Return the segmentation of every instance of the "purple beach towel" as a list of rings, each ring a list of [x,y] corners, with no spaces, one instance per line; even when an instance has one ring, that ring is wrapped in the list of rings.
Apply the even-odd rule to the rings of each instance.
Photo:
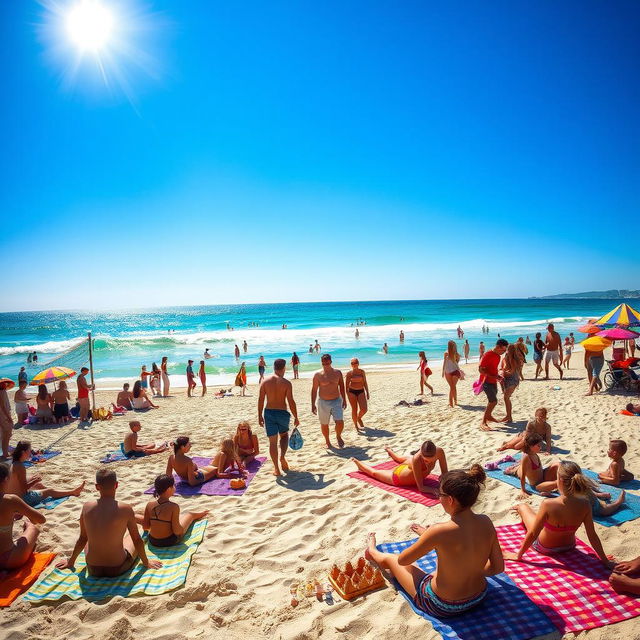
[[[242,489],[234,489],[230,488],[230,478],[213,479],[196,486],[192,486],[180,479],[174,474],[176,494],[184,497],[197,495],[220,496],[226,496],[230,495],[239,496],[243,495],[252,480],[266,460],[266,457],[259,457],[245,466],[248,474],[246,480],[246,487]],[[211,458],[193,456],[192,459],[199,467],[209,465]],[[146,494],[153,494],[153,486],[144,492]],[[233,477],[241,477],[238,474]]]

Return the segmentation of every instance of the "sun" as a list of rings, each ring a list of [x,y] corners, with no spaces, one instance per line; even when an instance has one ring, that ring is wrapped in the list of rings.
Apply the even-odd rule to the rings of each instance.
[[[113,12],[107,7],[97,0],[81,0],[76,4],[70,7],[66,16],[65,25],[67,35],[73,44],[82,52],[98,52],[107,47],[113,36],[115,21]]]

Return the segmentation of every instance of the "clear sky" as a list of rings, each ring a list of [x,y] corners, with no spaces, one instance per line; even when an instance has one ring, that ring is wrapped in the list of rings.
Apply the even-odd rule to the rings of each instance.
[[[73,76],[63,37],[52,36],[48,6],[26,0],[0,3],[0,58],[3,62],[0,110],[0,266],[4,274],[0,310],[321,300],[517,297],[609,288],[640,288],[639,216],[640,196],[640,2],[630,1],[358,2],[250,2],[101,0],[123,18],[113,26],[120,53],[104,53],[107,88],[91,55]],[[58,6],[73,6],[77,0],[56,0]]]

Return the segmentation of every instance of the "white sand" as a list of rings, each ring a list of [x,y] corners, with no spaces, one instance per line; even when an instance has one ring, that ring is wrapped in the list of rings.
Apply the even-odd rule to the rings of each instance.
[[[32,606],[19,600],[0,614],[2,637],[11,640],[43,638],[105,639],[262,638],[370,638],[396,640],[403,638],[439,638],[428,623],[412,613],[402,597],[390,586],[349,603],[337,600],[333,607],[309,597],[293,610],[290,606],[289,583],[316,575],[323,580],[333,563],[355,558],[362,552],[367,532],[376,531],[379,541],[409,539],[411,522],[436,523],[446,516],[439,505],[429,509],[345,476],[353,468],[348,456],[368,457],[372,464],[386,459],[385,445],[402,452],[416,448],[429,437],[445,449],[452,469],[496,459],[495,449],[509,434],[499,431],[484,434],[478,428],[485,399],[470,390],[478,365],[469,365],[467,380],[459,384],[459,409],[447,408],[446,383],[438,373],[431,377],[437,394],[426,406],[407,408],[393,406],[401,399],[413,400],[418,389],[417,373],[401,372],[372,373],[369,377],[372,396],[365,424],[380,431],[376,437],[358,436],[347,416],[343,452],[325,452],[317,420],[310,412],[310,380],[296,381],[294,385],[305,441],[303,449],[288,456],[294,472],[276,482],[268,460],[243,497],[176,498],[184,508],[208,508],[212,510],[205,538],[194,558],[185,587],[160,597],[116,598],[98,605],[81,601]],[[580,356],[575,359],[567,381],[524,381],[514,395],[514,416],[521,427],[539,405],[548,407],[556,445],[569,452],[561,455],[595,471],[606,468],[608,439],[619,436],[628,442],[627,468],[640,474],[640,453],[636,444],[640,420],[616,414],[630,399],[628,395],[604,395],[585,398],[586,384]],[[29,437],[36,448],[43,447],[70,432],[59,444],[64,454],[37,468],[48,487],[71,487],[84,478],[90,483],[82,498],[73,498],[49,512],[37,549],[71,552],[78,530],[77,521],[82,500],[95,496],[92,481],[101,455],[118,447],[129,418],[121,417],[80,430],[69,426],[51,430],[20,429],[11,441]],[[180,434],[189,434],[194,442],[192,455],[211,455],[221,437],[232,433],[240,419],[250,420],[265,452],[266,440],[256,420],[257,388],[252,386],[247,397],[215,399],[212,394],[187,400],[183,390],[174,389],[175,397],[158,400],[162,408],[140,416],[143,426],[141,441],[170,439]],[[114,464],[120,483],[118,498],[142,510],[146,500],[143,492],[166,466],[166,453],[141,460]],[[518,521],[509,509],[516,502],[518,491],[507,485],[490,479],[475,509],[490,515],[497,526]],[[622,560],[640,555],[640,524],[638,520],[614,528],[595,526],[607,552]],[[613,626],[582,633],[578,637],[592,640],[640,638],[639,618]],[[106,405],[116,394],[98,391],[99,404]],[[532,378],[532,366],[527,364],[525,377]],[[541,499],[533,496],[528,501],[537,506]],[[577,534],[586,540],[583,528]],[[496,413],[503,415],[502,403]]]

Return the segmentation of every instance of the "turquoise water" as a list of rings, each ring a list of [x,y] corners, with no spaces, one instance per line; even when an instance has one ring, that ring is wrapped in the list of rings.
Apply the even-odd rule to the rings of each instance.
[[[471,346],[471,355],[477,355],[480,339],[491,345],[499,334],[510,340],[544,330],[548,321],[553,321],[563,337],[583,324],[588,318],[601,316],[621,301],[610,300],[505,300],[400,301],[237,305],[144,309],[108,312],[70,311],[0,313],[0,375],[16,378],[19,367],[25,364],[29,352],[36,350],[41,365],[73,346],[91,331],[95,339],[94,362],[96,377],[103,384],[136,377],[142,364],[159,363],[163,355],[168,356],[170,373],[183,375],[187,359],[199,362],[206,347],[215,357],[207,361],[206,368],[213,381],[226,382],[238,369],[233,346],[238,343],[249,373],[256,372],[258,356],[264,355],[268,363],[280,356],[289,360],[294,350],[300,355],[302,372],[319,368],[319,354],[308,354],[309,345],[317,339],[325,352],[330,352],[337,366],[346,366],[354,354],[368,367],[401,365],[416,362],[418,350],[426,350],[429,360],[440,360],[449,339],[456,339],[461,352],[463,340],[457,340],[456,327],[461,325]],[[359,327],[360,337],[355,339],[355,327],[359,318],[367,323]],[[481,327],[486,324],[490,327],[490,335],[482,335]],[[250,347],[245,355],[241,350],[244,339]],[[398,342],[401,328],[405,334],[405,344]],[[390,348],[386,356],[381,349],[386,341]],[[248,323],[260,323],[258,328]],[[35,374],[37,367],[28,369]]]

